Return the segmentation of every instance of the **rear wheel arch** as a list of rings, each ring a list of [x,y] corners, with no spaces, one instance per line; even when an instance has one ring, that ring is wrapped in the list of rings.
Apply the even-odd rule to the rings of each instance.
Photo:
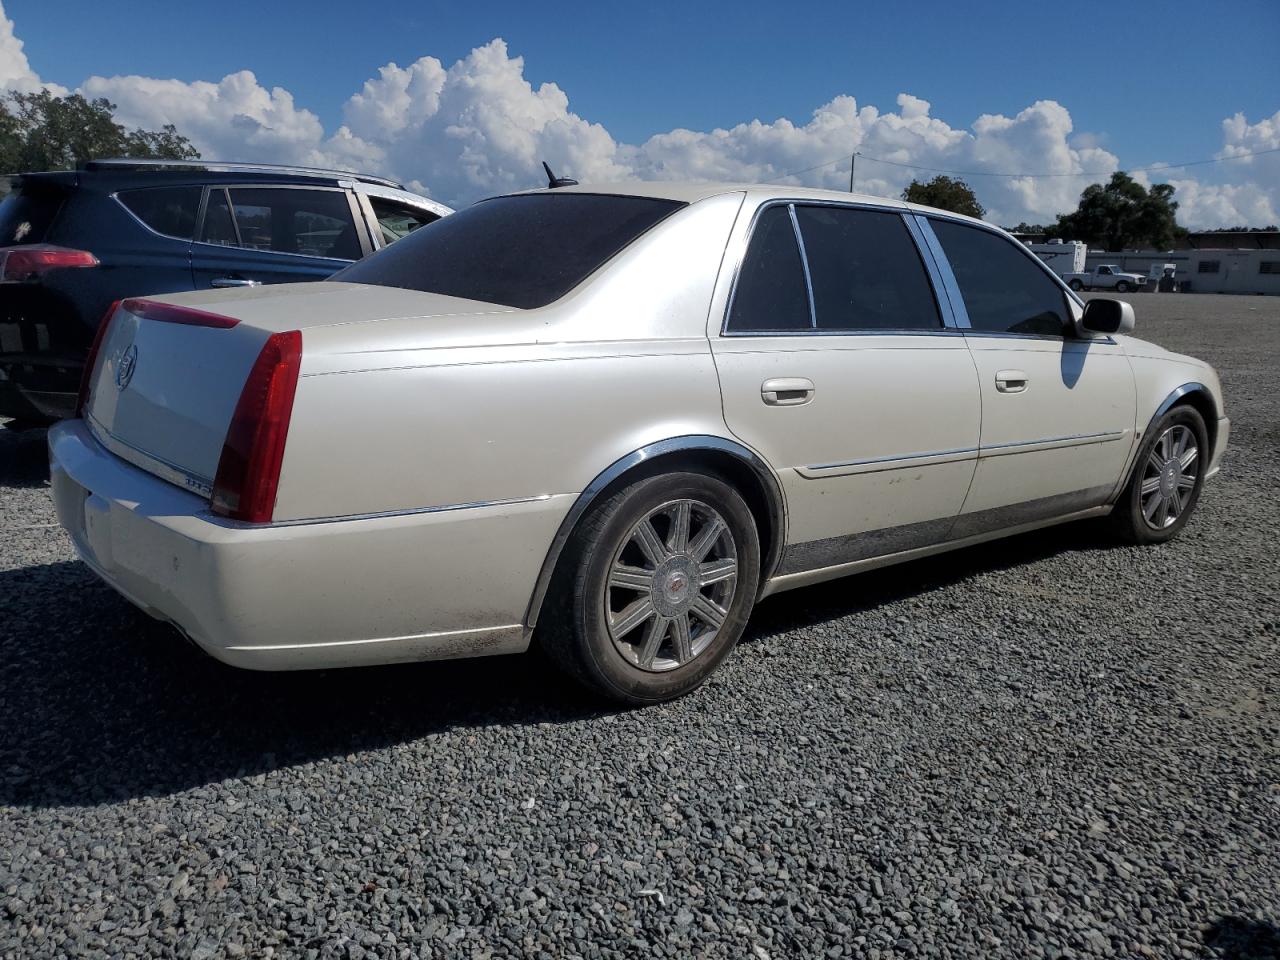
[[[715,476],[732,486],[747,503],[755,521],[761,549],[761,583],[770,577],[780,559],[785,538],[786,518],[785,501],[776,476],[763,459],[742,444],[721,437],[696,435],[672,438],[650,444],[619,459],[599,474],[580,495],[563,520],[543,563],[525,619],[526,633],[535,629],[549,587],[564,552],[564,547],[592,505],[606,499],[619,489],[646,477],[677,471],[695,471]]]

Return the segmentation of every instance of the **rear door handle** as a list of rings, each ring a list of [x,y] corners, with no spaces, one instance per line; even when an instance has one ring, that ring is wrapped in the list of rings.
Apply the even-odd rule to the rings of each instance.
[[[1004,393],[1018,393],[1025,392],[1028,386],[1028,378],[1025,372],[1011,369],[998,371],[995,376],[996,391]]]
[[[761,386],[761,394],[764,404],[778,406],[801,405],[809,402],[814,397],[815,387],[812,381],[806,378],[775,378],[764,381]]]
[[[252,287],[260,285],[260,281],[248,279],[243,277],[235,276],[224,276],[215,278],[211,280],[211,287],[220,288],[243,287]]]

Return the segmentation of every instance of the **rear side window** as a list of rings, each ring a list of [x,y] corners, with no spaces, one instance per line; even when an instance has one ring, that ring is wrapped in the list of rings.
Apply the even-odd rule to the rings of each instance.
[[[727,326],[730,333],[811,330],[811,317],[803,264],[789,208],[781,205],[766,208],[757,219],[738,277]]]
[[[952,221],[930,219],[931,223],[955,275],[971,325],[976,330],[1017,334],[1060,336],[1065,334],[1069,322],[1065,294],[1035,262],[1012,242],[989,231]]]
[[[795,209],[810,273],[818,329],[835,331],[874,330],[941,329],[943,325],[928,277],[913,239],[899,214],[851,208],[797,205]]]
[[[202,188],[198,186],[177,186],[124,191],[118,194],[119,201],[153,231],[174,238],[188,240],[193,238]]]
[[[333,276],[333,280],[397,287],[527,309],[544,306],[565,295],[625,247],[685,204],[662,199],[577,193],[538,193],[485,200],[415,232]]]
[[[368,196],[369,202],[377,222],[383,247],[405,237],[414,230],[440,219],[436,214],[391,200],[374,196]]]
[[[237,189],[229,190],[232,210],[242,247],[315,257],[354,260],[363,255],[346,194],[339,191],[261,188]]]
[[[42,243],[62,204],[64,197],[63,191],[21,186],[9,193],[0,204],[0,246]]]

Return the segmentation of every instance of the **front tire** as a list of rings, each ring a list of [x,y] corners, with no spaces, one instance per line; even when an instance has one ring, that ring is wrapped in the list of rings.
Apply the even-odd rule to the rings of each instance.
[[[677,698],[700,686],[737,644],[755,601],[759,583],[760,547],[754,519],[744,499],[723,480],[707,474],[681,472],[657,475],[633,482],[591,508],[571,537],[552,584],[551,602],[543,614],[540,642],[547,653],[565,671],[593,691],[620,703],[643,706]]]
[[[1115,291],[1118,293],[1127,293],[1130,289],[1130,285],[1125,281],[1118,281],[1115,287]]]
[[[1176,406],[1160,418],[1141,447],[1129,480],[1111,515],[1113,526],[1122,540],[1137,544],[1161,544],[1178,535],[1196,508],[1201,494],[1209,453],[1207,430],[1202,415],[1191,406]]]

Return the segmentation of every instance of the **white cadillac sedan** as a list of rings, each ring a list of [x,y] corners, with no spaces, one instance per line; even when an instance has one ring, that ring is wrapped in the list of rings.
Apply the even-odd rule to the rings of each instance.
[[[1182,530],[1222,456],[1229,430],[1217,376],[1207,364],[1132,338],[1133,310],[1117,300],[1082,301],[1014,238],[977,220],[888,200],[785,187],[631,184],[546,190],[489,199],[410,236],[324,282],[127,300],[115,307],[88,365],[78,416],[51,430],[52,488],[60,517],[87,565],[143,610],[173,623],[211,655],[237,666],[275,671],[520,652],[536,641],[570,673],[609,698],[643,705],[693,690],[732,651],[757,600],[779,591],[1065,521],[1106,515],[1126,541],[1159,544]]]

